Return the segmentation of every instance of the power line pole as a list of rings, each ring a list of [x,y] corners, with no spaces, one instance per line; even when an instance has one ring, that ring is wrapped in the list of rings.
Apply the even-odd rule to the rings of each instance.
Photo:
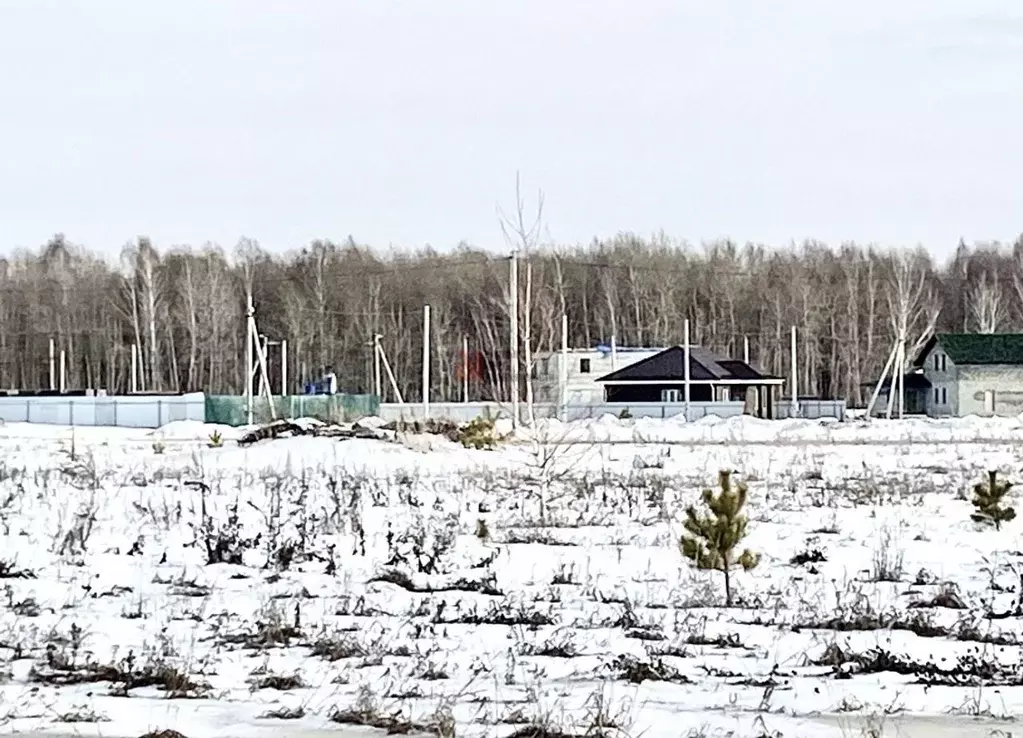
[[[138,344],[134,343],[131,346],[131,360],[130,358],[131,375],[129,385],[131,395],[137,393],[139,389],[138,380],[138,359],[139,349]]]
[[[798,394],[799,384],[797,354],[797,329],[794,324],[791,328],[790,350],[791,378],[791,418],[799,418],[799,413]]]
[[[252,379],[252,369],[254,361],[253,352],[253,346],[255,339],[253,330],[254,326],[254,308],[251,287],[251,282],[247,281],[246,288],[246,329],[247,335],[246,344],[245,387],[245,392],[247,412],[247,424],[253,425],[254,409]]]
[[[381,403],[383,400],[382,389],[381,356],[380,341],[381,335],[375,333],[373,339],[374,367],[374,390]]]
[[[430,330],[430,305],[425,305],[423,311],[423,348],[422,371],[422,397],[423,419],[424,423],[429,420],[430,406],[430,360],[431,356],[430,351]]]
[[[288,396],[288,367],[287,344],[287,339],[282,339],[280,343],[281,360],[281,393],[282,397]]]
[[[568,419],[568,391],[567,387],[568,375],[568,315],[563,313],[561,323],[561,351],[559,359],[558,378],[559,393],[558,400],[560,408],[560,419],[565,423]]]
[[[462,345],[462,360],[463,382],[463,403],[468,405],[469,399],[469,369],[470,365],[468,343],[468,337],[463,334]]]
[[[690,413],[691,399],[691,349],[690,320],[684,318],[683,335],[683,359],[684,365],[683,369],[684,383],[684,409],[686,423],[691,421]]]
[[[513,429],[517,429],[519,424],[519,323],[518,318],[519,306],[518,283],[518,251],[513,251],[510,258],[509,289],[510,335],[510,383]]]

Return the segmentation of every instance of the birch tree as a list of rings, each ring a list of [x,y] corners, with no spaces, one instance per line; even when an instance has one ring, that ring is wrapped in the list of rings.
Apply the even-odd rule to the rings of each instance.
[[[933,333],[940,311],[940,305],[930,280],[929,260],[925,253],[902,253],[891,254],[891,277],[886,295],[890,322],[895,341],[889,395],[888,416],[892,414],[894,402],[898,394],[899,402],[897,408],[900,418],[903,413],[901,388],[903,384],[907,357],[916,355]]]
[[[968,306],[973,330],[976,332],[990,334],[998,332],[1006,321],[1008,305],[1001,285],[996,276],[986,272],[981,275],[978,282],[970,288],[968,295]]]
[[[376,248],[349,240],[294,244],[294,251],[268,252],[245,240],[230,259],[216,244],[162,250],[143,238],[127,244],[119,261],[56,236],[38,248],[8,252],[0,260],[0,383],[11,387],[48,388],[49,340],[66,351],[69,387],[91,386],[118,393],[129,389],[131,344],[140,346],[143,389],[202,389],[214,393],[241,393],[245,384],[245,286],[252,288],[260,332],[289,342],[293,377],[333,362],[346,391],[372,387],[371,335],[380,333],[400,390],[412,397],[419,392],[423,303],[434,305],[435,354],[434,391],[438,401],[461,399],[461,388],[450,370],[459,359],[463,337],[480,356],[485,374],[473,393],[482,400],[508,397],[509,361],[508,262],[488,248],[420,249]],[[831,246],[815,242],[779,247],[721,241],[693,246],[661,234],[648,238],[624,232],[584,244],[552,244],[542,229],[543,209],[526,204],[518,187],[514,206],[501,213],[509,243],[520,250],[520,342],[526,394],[538,397],[531,373],[539,355],[559,348],[562,314],[569,315],[569,345],[590,347],[615,335],[619,344],[669,345],[680,341],[682,321],[689,316],[696,340],[738,359],[746,336],[754,359],[766,371],[788,376],[788,330],[794,323],[800,328],[800,385],[857,401],[861,382],[875,379],[904,331],[906,360],[929,331],[1002,331],[1023,329],[1023,244],[961,244],[949,261],[939,265],[917,252],[890,251],[852,243]]]
[[[534,215],[527,215],[527,207],[522,195],[520,176],[516,174],[514,211],[510,215],[498,208],[499,224],[507,245],[525,260],[526,268],[525,293],[516,296],[515,304],[519,305],[518,325],[520,333],[519,344],[524,350],[526,404],[531,424],[535,424],[533,375],[532,312],[532,252],[536,250],[543,227],[544,196],[542,190],[538,190]]]

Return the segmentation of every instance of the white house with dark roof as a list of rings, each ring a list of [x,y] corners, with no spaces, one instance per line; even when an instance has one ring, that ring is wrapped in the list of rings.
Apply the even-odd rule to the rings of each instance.
[[[777,395],[786,381],[782,378],[766,374],[744,361],[723,357],[702,347],[692,345],[689,350],[689,372],[687,378],[685,368],[685,349],[680,346],[674,346],[602,377],[598,380],[604,391],[604,402],[610,405],[622,405],[648,403],[684,403],[687,384],[690,403],[718,403],[739,402],[751,407],[753,412],[760,417],[774,417]]]

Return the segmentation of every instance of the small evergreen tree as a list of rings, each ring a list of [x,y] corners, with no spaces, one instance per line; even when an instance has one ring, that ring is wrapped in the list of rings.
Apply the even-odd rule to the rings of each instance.
[[[1001,523],[1013,520],[1016,515],[1014,508],[1007,506],[1005,498],[1013,486],[1010,481],[998,481],[997,476],[997,471],[989,471],[987,481],[975,484],[972,502],[976,511],[970,517],[976,522],[995,525],[996,530],[1000,529]]]
[[[746,535],[747,519],[743,511],[747,496],[746,484],[738,483],[733,485],[730,472],[722,470],[719,474],[719,492],[706,488],[701,496],[707,511],[698,511],[695,506],[687,507],[684,527],[688,534],[683,534],[680,543],[681,554],[701,569],[722,571],[724,577],[726,605],[730,607],[732,603],[730,571],[736,564],[748,572],[759,563],[759,555],[745,549],[736,557],[736,549]]]

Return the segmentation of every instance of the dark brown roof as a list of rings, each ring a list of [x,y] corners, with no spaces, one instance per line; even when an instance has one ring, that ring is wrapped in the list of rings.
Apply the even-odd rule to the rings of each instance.
[[[922,372],[909,372],[904,375],[904,385],[906,389],[913,390],[926,390],[931,388],[932,384],[925,376]],[[877,386],[877,379],[871,381],[861,383],[861,388],[872,388]],[[881,384],[882,389],[888,389],[891,384],[891,377],[887,376]]]
[[[759,371],[742,361],[729,359],[719,361],[720,366],[723,368],[736,379],[758,379],[763,378],[767,375],[762,375]]]
[[[653,356],[599,378],[597,382],[610,383],[632,381],[685,381],[684,363],[685,353],[681,346],[673,346]],[[752,382],[777,378],[762,373],[750,365],[739,360],[721,358],[701,347],[690,347],[690,380],[700,382],[718,380],[748,380]]]

